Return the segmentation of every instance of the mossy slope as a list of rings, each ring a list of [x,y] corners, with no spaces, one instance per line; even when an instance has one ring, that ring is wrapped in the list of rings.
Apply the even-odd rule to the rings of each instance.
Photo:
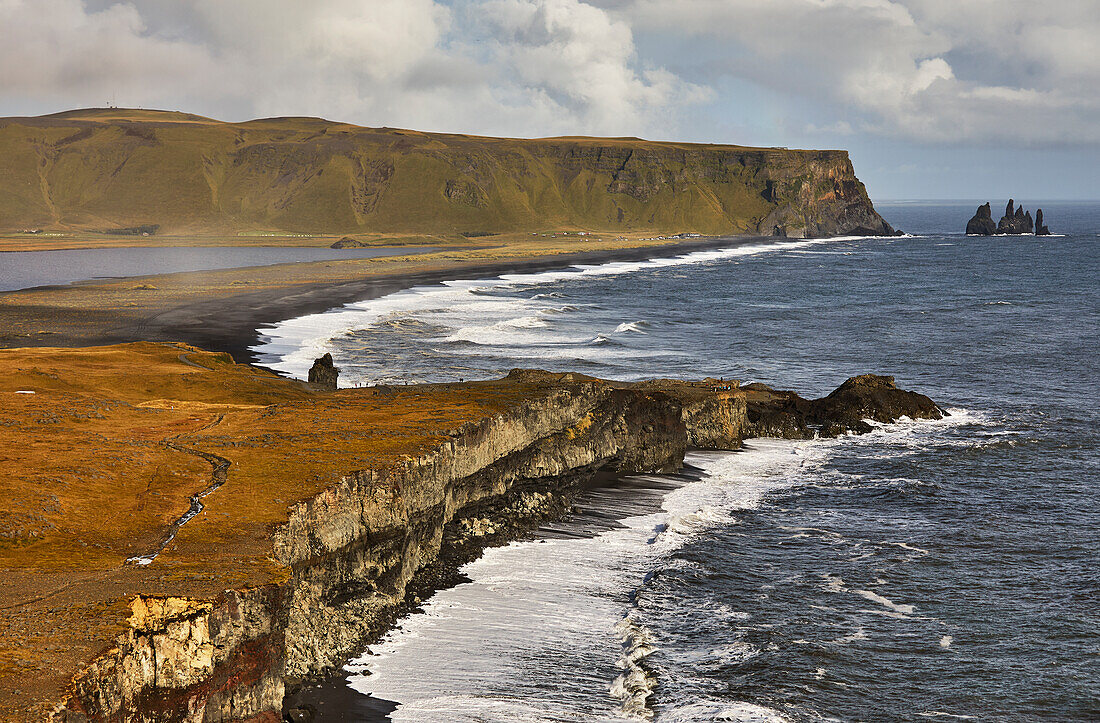
[[[412,232],[499,232],[556,229],[807,235],[889,231],[874,209],[845,151],[812,151],[661,142],[611,138],[506,139],[369,128],[311,118],[283,118],[227,123],[182,113],[94,108],[41,117],[0,119],[0,230],[39,229],[101,231],[157,224],[162,232],[205,234],[263,230],[297,233]]]

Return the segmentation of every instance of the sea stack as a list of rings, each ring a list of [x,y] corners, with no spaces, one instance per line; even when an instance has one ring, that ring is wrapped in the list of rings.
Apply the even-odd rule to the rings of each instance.
[[[1005,234],[1016,235],[1033,233],[1034,229],[1034,225],[1029,212],[1026,215],[1022,206],[1014,208],[1014,200],[1010,199],[1007,205],[1005,215],[1000,221],[998,225],[998,233]]]
[[[1037,218],[1033,220],[1030,211],[1025,211],[1022,206],[1017,207],[1012,198],[1007,203],[1004,215],[996,225],[993,221],[989,202],[979,206],[974,216],[968,221],[966,229],[967,235],[980,235],[984,236],[1001,235],[1020,235],[1025,234],[1048,235],[1049,231],[1043,224],[1042,210],[1037,211]]]
[[[1041,236],[1050,235],[1050,229],[1044,224],[1043,209],[1037,209],[1035,221],[1035,236]]]
[[[315,361],[308,373],[308,379],[309,383],[333,390],[337,389],[337,381],[339,373],[339,369],[335,367],[330,353],[326,353]]]
[[[988,202],[983,205],[979,206],[975,214],[967,224],[966,231],[966,235],[975,235],[990,236],[997,233],[997,226],[992,219],[990,204]]]

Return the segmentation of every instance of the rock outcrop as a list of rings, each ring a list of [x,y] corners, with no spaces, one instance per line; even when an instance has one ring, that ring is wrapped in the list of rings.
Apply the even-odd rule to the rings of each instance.
[[[1025,234],[1048,235],[1050,231],[1043,224],[1041,208],[1037,213],[1037,218],[1033,221],[1031,214],[1025,211],[1022,206],[1016,207],[1013,198],[1007,202],[1005,214],[997,224],[993,223],[989,202],[978,207],[975,215],[968,221],[966,229],[967,235],[981,235],[985,236],[1000,235],[1021,235]]]
[[[1050,235],[1050,230],[1044,223],[1044,218],[1042,208],[1037,209],[1035,221],[1035,236],[1041,236]]]
[[[991,207],[988,202],[978,207],[975,215],[967,222],[966,235],[974,235],[991,236],[997,234],[997,224],[992,220]]]
[[[52,715],[56,721],[231,720],[278,721],[286,683],[332,670],[360,648],[365,638],[387,629],[414,581],[454,549],[478,550],[544,518],[565,513],[571,493],[597,475],[676,471],[689,447],[733,449],[747,436],[807,437],[869,431],[865,418],[887,423],[900,417],[937,418],[943,413],[928,397],[897,389],[891,377],[855,376],[824,399],[806,400],[794,393],[723,380],[610,383],[581,375],[515,370],[506,381],[538,393],[500,413],[439,434],[435,446],[390,468],[352,471],[310,499],[290,505],[285,522],[273,530],[269,558],[286,572],[282,583],[246,590],[228,591],[213,601],[142,596],[134,600],[128,627],[114,647],[76,677],[69,700]]]
[[[338,386],[339,369],[335,367],[332,357],[330,353],[326,353],[321,357],[315,360],[308,372],[308,382],[322,387],[328,389],[335,390]]]
[[[756,384],[746,386],[747,400],[748,436],[765,436],[800,439],[808,439],[816,436],[833,437],[846,433],[865,433],[873,428],[866,420],[887,423],[903,417],[914,419],[941,419],[944,413],[932,400],[923,395],[898,389],[892,376],[862,375],[851,378],[828,396],[817,400],[808,400],[791,391],[776,391],[764,385]]]
[[[1030,212],[1025,213],[1022,205],[1013,210],[1014,202],[1011,198],[1006,207],[1006,212],[998,224],[998,234],[1020,235],[1033,233],[1034,229],[1034,225]]]
[[[330,248],[336,249],[359,248],[364,248],[368,246],[368,244],[353,237],[345,236],[330,245]]]

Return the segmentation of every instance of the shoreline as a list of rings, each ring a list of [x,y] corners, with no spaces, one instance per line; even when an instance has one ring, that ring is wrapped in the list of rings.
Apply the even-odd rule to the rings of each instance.
[[[600,475],[583,483],[554,491],[562,500],[552,510],[536,519],[523,520],[503,534],[482,540],[472,549],[443,549],[434,563],[421,571],[410,581],[404,602],[393,613],[388,625],[362,640],[361,652],[348,660],[360,657],[400,627],[401,622],[421,612],[435,594],[472,581],[461,571],[464,566],[479,559],[486,550],[515,542],[532,543],[558,538],[590,539],[621,526],[624,519],[659,512],[666,495],[702,478],[703,470],[686,460],[679,471],[657,475]],[[351,673],[341,667],[300,683],[285,693],[283,715],[295,720],[356,720],[365,723],[389,723],[391,714],[401,703],[362,692],[350,685]],[[691,454],[740,454],[741,449],[715,451],[689,448]]]
[[[763,237],[722,237],[702,241],[653,246],[578,252],[544,256],[520,257],[502,262],[468,265],[456,265],[442,269],[373,276],[336,285],[313,284],[302,290],[279,289],[247,296],[243,305],[228,306],[223,299],[214,299],[189,305],[167,312],[148,328],[159,334],[182,331],[178,340],[209,350],[230,353],[237,362],[263,366],[253,348],[260,340],[260,328],[298,317],[328,311],[355,302],[376,299],[416,287],[470,278],[492,278],[508,273],[531,273],[566,268],[580,264],[601,264],[622,261],[636,261],[749,243]],[[207,324],[205,328],[196,330],[194,322],[200,318]]]
[[[176,341],[231,355],[239,363],[258,364],[258,355],[250,349],[259,342],[260,328],[293,318],[330,310],[353,302],[374,299],[414,287],[467,278],[491,278],[502,274],[546,271],[578,265],[643,260],[764,241],[773,237],[749,236],[726,236],[670,243],[550,252],[518,246],[508,257],[485,259],[458,249],[407,257],[288,264],[128,278],[22,290],[0,294],[0,314],[8,315],[18,333],[0,333],[0,348],[39,347],[83,347],[135,341]],[[159,285],[173,283],[174,298],[156,298],[165,291]],[[475,249],[479,253],[500,252],[501,247]],[[257,291],[241,291],[247,284],[265,287]],[[371,268],[371,261],[378,267],[388,264],[397,268]]]
[[[446,576],[446,564],[418,576],[443,550],[463,556],[570,509],[570,495],[605,476],[677,472],[687,448],[736,449],[747,436],[810,436],[820,424],[837,434],[860,427],[857,413],[871,394],[886,417],[940,415],[932,400],[896,389],[889,377],[854,377],[828,398],[809,400],[763,388],[718,388],[709,381],[608,382],[576,374],[516,370],[501,380],[326,391],[184,345],[147,343],[85,349],[24,349],[5,352],[4,390],[12,395],[0,421],[12,455],[3,459],[9,511],[40,507],[40,516],[19,516],[0,564],[15,579],[0,601],[0,630],[18,668],[0,668],[0,712],[23,719],[64,719],[67,712],[111,711],[144,715],[187,708],[237,712],[232,700],[250,700],[253,713],[280,711],[286,687],[339,667],[372,635],[388,630],[404,599]],[[228,476],[186,526],[171,524],[223,469]],[[71,455],[78,447],[95,463],[78,485],[57,486],[72,475]],[[157,548],[173,529],[176,533],[150,566],[124,563]],[[29,445],[46,421],[55,425],[40,443]],[[178,676],[163,680],[155,670],[175,670]],[[114,511],[107,525],[100,511],[108,505]],[[806,411],[792,418],[788,403]]]

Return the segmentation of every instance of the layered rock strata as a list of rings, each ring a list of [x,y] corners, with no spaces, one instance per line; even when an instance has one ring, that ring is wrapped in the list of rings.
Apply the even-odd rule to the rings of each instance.
[[[610,383],[580,375],[515,370],[502,384],[540,392],[524,402],[446,432],[444,440],[394,466],[349,472],[316,495],[288,506],[286,520],[272,531],[270,557],[286,574],[282,581],[202,599],[141,595],[132,602],[132,614],[116,645],[75,677],[69,699],[52,713],[53,720],[186,721],[279,720],[285,683],[329,671],[358,650],[363,640],[387,627],[417,574],[436,562],[447,545],[478,547],[494,540],[501,529],[565,512],[570,491],[599,475],[676,471],[689,447],[735,449],[746,436],[810,437],[816,432],[831,435],[869,430],[864,417],[887,423],[902,416],[938,419],[942,411],[926,397],[897,389],[891,378],[867,375],[850,379],[830,396],[815,401],[757,385],[741,388],[736,382],[663,380],[634,384]]]

